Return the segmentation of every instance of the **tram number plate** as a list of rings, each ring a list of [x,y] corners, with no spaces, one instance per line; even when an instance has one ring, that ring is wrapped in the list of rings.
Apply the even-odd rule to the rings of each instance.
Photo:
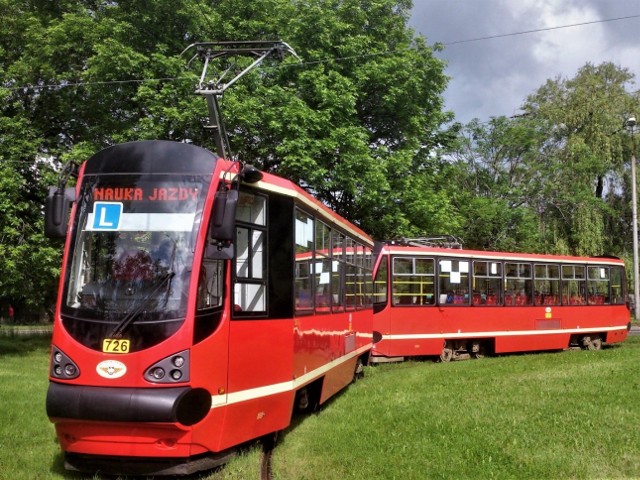
[[[120,354],[129,353],[130,349],[130,340],[124,339],[103,339],[103,347],[102,349],[104,353],[113,353]]]

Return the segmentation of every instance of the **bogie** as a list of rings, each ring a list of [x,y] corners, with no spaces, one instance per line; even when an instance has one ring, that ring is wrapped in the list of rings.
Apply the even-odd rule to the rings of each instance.
[[[593,335],[589,336],[582,337],[582,348],[587,350],[596,351],[601,350],[603,343],[602,338],[598,335]]]
[[[481,359],[490,353],[489,345],[490,341],[485,339],[479,340],[473,339],[471,340],[451,340],[445,341],[442,351],[438,358],[439,361],[445,363],[450,361],[454,361],[472,359]]]
[[[294,403],[294,411],[297,413],[312,413],[318,411],[320,406],[320,399],[322,388],[323,379],[318,379],[318,380],[299,389],[296,393]]]

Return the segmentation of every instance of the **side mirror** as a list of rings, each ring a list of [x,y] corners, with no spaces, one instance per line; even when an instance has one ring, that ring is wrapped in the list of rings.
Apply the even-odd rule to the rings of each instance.
[[[234,237],[236,211],[238,200],[238,191],[234,189],[230,190],[224,189],[219,190],[215,193],[214,202],[210,227],[210,237],[212,241],[216,243],[221,247],[232,242]]]
[[[66,188],[50,187],[48,196],[45,201],[45,236],[52,238],[65,238],[67,232],[71,203],[76,200],[75,188]]]

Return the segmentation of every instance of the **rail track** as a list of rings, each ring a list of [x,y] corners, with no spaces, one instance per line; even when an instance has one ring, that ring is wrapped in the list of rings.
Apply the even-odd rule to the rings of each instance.
[[[260,470],[260,480],[272,480],[272,476],[271,463],[273,450],[277,441],[277,433],[267,436],[262,439],[262,450]]]

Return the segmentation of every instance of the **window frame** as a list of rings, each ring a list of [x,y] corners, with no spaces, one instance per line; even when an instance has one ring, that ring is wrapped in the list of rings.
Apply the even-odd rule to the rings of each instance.
[[[235,253],[233,261],[233,278],[232,299],[234,318],[266,317],[269,311],[268,278],[268,250],[269,196],[262,192],[240,190],[238,205],[236,213],[235,238]],[[248,202],[242,198],[252,197],[261,201],[262,208],[253,213],[242,204]],[[247,231],[245,246],[247,252],[245,263],[241,263],[240,248],[240,231]],[[260,302],[264,309],[248,309],[254,301]],[[242,213],[249,213],[248,217],[243,218]],[[256,243],[256,233],[260,234]],[[259,272],[255,272],[259,262]],[[260,223],[256,223],[251,220],[260,220]]]
[[[414,256],[397,256],[391,256],[391,300],[393,306],[436,306],[436,263],[434,257]],[[406,260],[410,267],[408,271],[400,271],[396,268],[401,260]],[[432,269],[427,268],[426,270],[417,268],[419,263],[430,264]],[[400,286],[408,286],[407,291],[401,291]]]
[[[472,306],[501,306],[503,302],[504,280],[503,276],[504,266],[502,261],[489,259],[477,259],[473,261],[472,288]],[[477,267],[483,264],[485,265],[485,273],[477,274]],[[477,280],[481,280],[484,285],[480,289]],[[497,268],[497,272],[492,274],[494,264]]]
[[[437,281],[438,283],[437,294],[438,305],[445,306],[453,306],[458,307],[471,305],[471,291],[472,263],[471,259],[452,257],[441,257],[436,259],[437,269]],[[460,285],[457,290],[449,287],[452,285]],[[447,287],[445,289],[445,279],[449,279],[446,283]],[[462,278],[467,278],[464,282]]]

